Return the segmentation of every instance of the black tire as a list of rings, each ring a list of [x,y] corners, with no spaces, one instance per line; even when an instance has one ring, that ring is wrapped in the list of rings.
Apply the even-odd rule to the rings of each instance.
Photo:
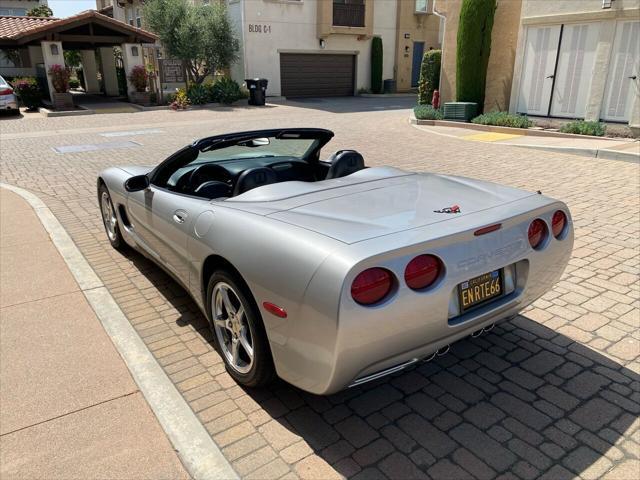
[[[98,190],[98,201],[104,228],[108,239],[112,247],[118,250],[122,250],[127,246],[122,236],[115,208],[111,199],[110,194],[105,184],[101,184]],[[113,229],[111,232],[104,214],[103,199],[105,195],[115,219],[115,224]]]
[[[207,291],[207,311],[210,325],[214,339],[214,346],[224,361],[227,372],[240,384],[247,387],[263,387],[274,381],[276,377],[275,369],[266,333],[259,310],[252,295],[244,281],[236,275],[225,270],[216,270],[209,279]],[[221,337],[216,330],[214,323],[216,315],[213,297],[216,286],[225,284],[231,287],[237,298],[241,303],[245,313],[243,318],[250,331],[253,349],[253,361],[248,371],[243,373],[237,370],[225,353],[230,347],[221,343]],[[223,332],[229,335],[228,330],[219,329]]]

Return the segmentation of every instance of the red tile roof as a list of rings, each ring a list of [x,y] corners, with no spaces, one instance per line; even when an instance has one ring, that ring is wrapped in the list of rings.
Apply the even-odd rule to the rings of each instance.
[[[52,17],[3,16],[0,16],[0,41],[5,40],[14,41],[19,40],[23,37],[47,31],[49,29],[56,29],[68,25],[70,29],[77,23],[88,19],[92,19],[100,23],[108,24],[115,29],[142,37],[144,42],[153,42],[158,38],[155,34],[114,19],[100,13],[94,10],[88,10],[73,16],[61,19]]]
[[[49,17],[48,18],[42,17],[12,16],[0,16],[0,38],[17,38],[25,34],[57,21],[57,18]]]

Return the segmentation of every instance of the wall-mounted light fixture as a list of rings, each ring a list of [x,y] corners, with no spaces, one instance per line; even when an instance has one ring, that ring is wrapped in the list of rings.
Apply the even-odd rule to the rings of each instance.
[[[325,49],[326,45],[326,41],[323,39],[321,39],[320,38],[319,43],[321,49]]]
[[[131,55],[135,57],[139,56],[139,51],[137,46],[132,46],[131,49]]]
[[[611,8],[613,0],[603,0],[602,3],[602,9],[607,9]]]
[[[407,44],[405,47],[405,53],[409,53],[410,49],[410,48]]]
[[[59,49],[57,44],[53,43],[50,46],[50,51],[52,56],[56,56],[59,55]]]

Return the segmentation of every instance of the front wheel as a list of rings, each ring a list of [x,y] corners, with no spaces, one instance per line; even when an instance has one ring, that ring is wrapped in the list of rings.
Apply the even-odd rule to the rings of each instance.
[[[259,312],[251,295],[244,283],[233,275],[220,269],[211,276],[208,286],[208,304],[216,349],[222,357],[228,372],[238,383],[250,387],[259,387],[269,384],[275,377],[275,371],[264,327]]]
[[[117,215],[108,190],[104,184],[99,187],[98,194],[100,206],[103,222],[108,239],[111,245],[116,249],[122,249],[125,245],[119,226]]]

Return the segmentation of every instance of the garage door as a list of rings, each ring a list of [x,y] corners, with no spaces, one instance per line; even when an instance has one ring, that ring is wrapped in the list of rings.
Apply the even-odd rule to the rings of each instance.
[[[351,55],[317,54],[283,54],[280,57],[281,87],[282,95],[286,97],[313,97],[350,96],[354,94],[354,70],[355,56]]]

